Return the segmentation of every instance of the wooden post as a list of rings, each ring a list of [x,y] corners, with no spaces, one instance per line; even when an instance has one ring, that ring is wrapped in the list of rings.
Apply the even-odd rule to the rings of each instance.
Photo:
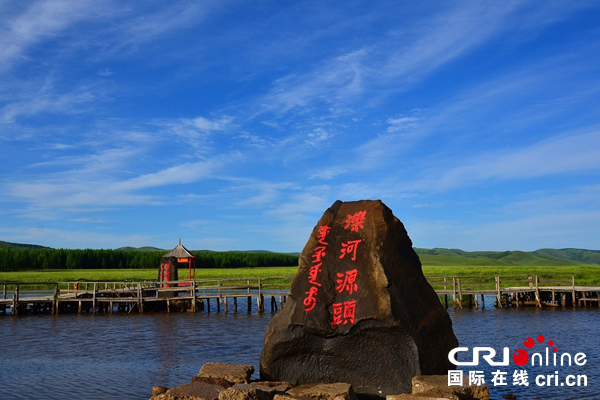
[[[497,300],[498,308],[503,308],[501,296],[500,281],[500,277],[498,276],[495,277],[496,282]]]
[[[7,297],[7,286],[5,283],[3,286],[3,299],[6,299]]]
[[[210,298],[207,297],[206,299],[207,305],[206,309],[208,314],[209,312],[210,314]]]
[[[575,279],[574,276],[572,276],[572,306],[574,307],[577,305],[576,298]]]
[[[260,297],[262,294],[262,283],[261,278],[258,278],[258,293]]]
[[[138,311],[139,313],[143,313],[143,299],[142,282],[138,282],[138,288],[137,292],[138,300]]]
[[[225,313],[228,313],[228,301],[227,297],[222,298],[224,299],[224,309]]]
[[[481,297],[481,309],[484,309],[485,307],[485,302],[484,295],[482,292]]]
[[[237,305],[237,297],[233,297],[234,308],[234,312],[237,313],[238,308]]]
[[[13,315],[16,316],[19,314],[19,309],[18,311],[19,305],[19,284],[16,284],[14,291],[13,298]]]
[[[197,312],[196,297],[196,291],[195,280],[192,280],[190,283],[191,292],[192,300],[192,312],[196,313]]]
[[[462,294],[461,279],[459,278],[457,278],[458,289],[459,297],[459,306],[462,310],[462,302],[463,298]]]
[[[96,282],[94,282],[93,287],[92,307],[92,314],[94,314],[96,309],[96,295],[98,288],[98,283]]]
[[[218,280],[218,290],[217,307],[217,312],[220,312],[220,308],[222,300],[221,293],[221,282],[222,281]]]
[[[517,291],[518,292],[514,292],[515,302],[516,302],[516,306],[518,309],[520,305],[519,302],[519,292]]]
[[[258,278],[258,296],[257,300],[258,310],[259,313],[263,313],[264,311],[264,298],[262,294],[262,287],[261,278]]]
[[[457,278],[453,277],[453,308],[456,309],[457,307],[457,296],[456,283],[456,279]]]
[[[542,307],[539,289],[539,279],[538,275],[535,275],[535,292],[536,302],[538,307]]]
[[[55,288],[53,296],[52,309],[51,313],[54,315],[58,314],[58,301],[59,287],[58,283],[55,283]]]

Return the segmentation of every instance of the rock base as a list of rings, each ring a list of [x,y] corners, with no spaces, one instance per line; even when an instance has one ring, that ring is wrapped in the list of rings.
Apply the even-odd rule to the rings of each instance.
[[[153,387],[151,400],[357,400],[360,398],[349,383],[320,383],[295,386],[288,382],[274,382],[266,381],[250,382],[250,377],[254,368],[250,365],[238,365],[214,363],[204,364],[200,372],[201,376],[193,377],[192,382],[169,389],[158,386]],[[412,379],[412,394],[387,395],[386,400],[489,400],[489,386],[447,386],[447,375],[430,375],[426,376],[417,376]]]

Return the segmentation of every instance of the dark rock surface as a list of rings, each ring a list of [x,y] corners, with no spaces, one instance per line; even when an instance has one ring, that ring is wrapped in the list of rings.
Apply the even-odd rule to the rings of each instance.
[[[154,386],[152,389],[152,396],[155,396],[166,393],[168,390],[168,388],[166,387],[158,386]]]
[[[229,388],[219,394],[219,400],[272,400],[274,396],[278,393],[276,389],[266,385],[246,384],[237,384]]]
[[[222,379],[232,384],[241,383],[248,383],[252,374],[254,373],[254,367],[251,365],[245,365],[221,363],[206,363],[201,368],[198,374],[199,377],[212,378],[217,378]]]
[[[192,383],[182,385],[169,389],[166,393],[157,395],[152,397],[151,400],[218,400],[219,394],[225,389],[221,386],[200,382]]]
[[[208,383],[220,386],[226,389],[232,386],[232,383],[229,382],[222,378],[215,377],[195,376],[193,376],[191,381],[192,383],[201,382]]]
[[[323,214],[300,256],[298,272],[292,284],[289,298],[283,310],[274,316],[267,330],[260,365],[261,378],[265,380],[283,380],[295,384],[348,382],[358,393],[382,396],[411,392],[411,377],[424,374],[446,374],[448,369],[453,369],[447,358],[448,351],[459,345],[453,333],[451,321],[434,291],[424,278],[419,259],[403,225],[381,201],[336,202]]]
[[[448,386],[448,375],[442,375],[417,376],[412,379],[412,395],[435,397],[453,399],[476,400],[490,400],[489,388],[486,384],[480,386],[464,384],[461,386]],[[462,382],[468,382],[468,377],[464,377]]]
[[[346,383],[319,383],[315,384],[309,384],[301,385],[287,391],[286,394],[294,398],[324,400],[357,400],[356,394],[354,392],[351,385]]]

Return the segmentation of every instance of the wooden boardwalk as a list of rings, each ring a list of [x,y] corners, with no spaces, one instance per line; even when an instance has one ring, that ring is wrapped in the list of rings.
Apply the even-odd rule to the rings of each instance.
[[[427,276],[428,281],[439,295],[443,297],[443,301],[446,307],[452,306],[456,308],[485,306],[485,296],[493,296],[494,306],[499,308],[508,307],[518,308],[527,306],[544,307],[573,307],[593,305],[600,307],[600,287],[576,285],[575,276],[557,275],[543,278],[537,275],[511,275],[507,276],[465,276],[459,277],[437,276]]]
[[[136,282],[93,282],[89,281],[69,282],[1,282],[0,315],[83,313],[91,314],[121,312],[206,312],[238,312],[238,299],[245,299],[246,312],[265,312],[265,301],[273,313],[281,309],[286,301],[293,275],[267,278],[258,278],[202,280],[189,280],[173,282],[144,281]],[[574,276],[554,276],[550,278],[541,278],[536,275],[514,275],[510,276],[426,276],[428,280],[446,307],[460,308],[467,307],[484,308],[486,297],[496,307],[584,307],[591,306],[600,307],[600,287],[582,286],[576,285]]]
[[[163,311],[167,312],[178,311],[196,312],[203,311],[211,312],[211,300],[218,312],[238,312],[238,298],[245,298],[248,312],[252,311],[253,302],[257,303],[255,309],[259,312],[265,312],[265,298],[270,298],[270,309],[277,312],[285,302],[293,276],[282,277],[205,280],[190,280],[165,282],[151,281],[129,282],[91,282],[87,281],[71,282],[0,282],[2,293],[0,300],[0,315],[8,315],[8,309],[11,315],[20,315],[32,313],[43,314],[79,313],[148,312]],[[41,288],[41,294],[32,294]]]

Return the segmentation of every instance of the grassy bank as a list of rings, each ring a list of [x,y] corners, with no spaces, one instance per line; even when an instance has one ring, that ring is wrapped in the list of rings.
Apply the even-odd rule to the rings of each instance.
[[[500,276],[526,274],[536,274],[542,277],[558,274],[573,275],[578,285],[587,285],[600,286],[600,266],[596,265],[582,266],[479,266],[438,266],[424,265],[423,270],[426,275],[471,276],[475,275]],[[73,269],[68,270],[0,272],[0,281],[37,282],[51,282],[85,280],[98,281],[157,280],[157,269]],[[217,279],[265,277],[292,275],[296,274],[296,267],[259,267],[255,268],[234,268],[196,269],[196,279]],[[178,275],[183,279],[187,278],[187,269],[181,269]]]
[[[74,269],[70,270],[55,270],[33,271],[5,272],[0,272],[0,281],[27,282],[59,282],[83,280],[98,281],[123,281],[156,280],[158,273],[157,269]],[[266,277],[292,275],[296,273],[297,267],[256,267],[258,268],[206,269],[196,269],[196,279],[217,279]],[[188,269],[181,269],[178,276],[182,279],[187,279]]]
[[[574,276],[577,285],[581,285],[600,286],[600,265],[572,266],[464,266],[460,265],[452,266],[430,266],[424,265],[423,269],[424,275],[470,276],[474,276],[483,275],[491,277],[496,276],[519,275],[537,275],[541,278],[547,278],[557,275],[563,275]]]

